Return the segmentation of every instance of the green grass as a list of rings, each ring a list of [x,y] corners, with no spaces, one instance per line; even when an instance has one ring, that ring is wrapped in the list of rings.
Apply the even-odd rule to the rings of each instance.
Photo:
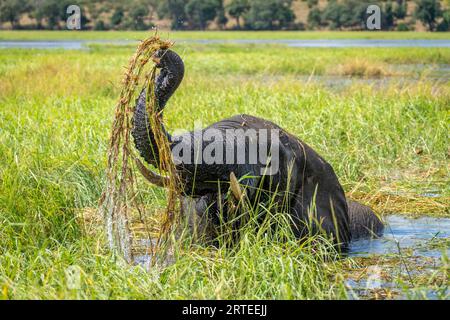
[[[443,39],[448,40],[450,37],[448,32],[386,32],[356,31],[352,32],[314,31],[261,31],[257,32],[251,31],[168,31],[160,30],[162,36],[180,40],[185,39],[221,39],[225,40],[236,39]],[[69,31],[0,31],[0,40],[66,40],[70,39],[87,40],[141,40],[153,34],[153,31]]]
[[[248,232],[238,248],[232,251],[222,248],[215,250],[198,247],[178,251],[176,264],[147,274],[142,268],[127,266],[108,251],[99,223],[79,219],[79,212],[96,207],[103,187],[106,162],[106,147],[123,69],[134,50],[131,46],[120,47],[95,45],[91,51],[0,50],[0,297],[9,299],[30,298],[151,298],[156,299],[219,298],[258,299],[263,298],[342,299],[347,297],[344,285],[347,264],[356,265],[351,259],[329,260],[321,250],[299,245],[295,241],[267,243],[267,239]],[[429,213],[448,217],[449,173],[448,159],[449,155],[448,134],[450,127],[450,95],[448,76],[438,79],[426,77],[442,64],[450,64],[450,49],[296,49],[279,47],[237,46],[196,46],[176,47],[186,61],[186,78],[167,108],[165,115],[169,130],[193,128],[193,120],[202,120],[204,125],[238,113],[254,114],[274,121],[312,146],[333,165],[346,191],[386,213],[396,211],[395,203],[379,202],[380,195],[399,193],[416,196],[419,200],[407,200],[403,212]],[[372,68],[381,68],[394,76],[392,83],[375,85],[370,72],[352,78],[355,82],[347,86],[329,86],[319,81],[307,81],[310,75],[341,75],[339,66],[352,65],[353,61],[362,61]],[[81,289],[74,290],[67,288],[65,270],[74,265],[81,269]],[[164,191],[150,186],[145,191],[149,202],[158,208],[164,207]],[[1,32],[0,37],[63,37],[66,33]],[[397,64],[427,64],[427,71],[398,71]],[[429,200],[420,198],[420,193],[436,189],[443,197]],[[72,33],[94,38],[98,33]],[[415,75],[416,80],[406,83],[401,80]],[[129,37],[144,37],[142,33],[129,33]],[[412,288],[407,282],[403,290]],[[334,37],[346,35],[328,33]]]

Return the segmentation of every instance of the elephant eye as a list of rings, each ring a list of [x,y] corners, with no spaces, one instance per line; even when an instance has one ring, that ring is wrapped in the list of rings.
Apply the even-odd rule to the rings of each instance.
[[[313,184],[315,181],[315,177],[313,176],[308,176],[307,179],[307,183],[309,184]]]

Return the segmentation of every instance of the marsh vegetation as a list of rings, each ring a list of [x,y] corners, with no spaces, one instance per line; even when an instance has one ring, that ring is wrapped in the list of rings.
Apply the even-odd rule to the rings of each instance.
[[[348,279],[366,280],[368,265],[390,266],[389,281],[397,285],[381,291],[355,292],[359,298],[383,298],[408,297],[448,299],[448,237],[421,243],[442,253],[431,260],[403,247],[395,253],[338,259],[330,255],[327,245],[301,244],[285,233],[282,241],[247,230],[237,248],[211,248],[181,244],[173,251],[174,261],[170,266],[149,269],[128,265],[109,251],[105,239],[101,219],[95,212],[105,181],[107,143],[124,68],[135,49],[134,45],[109,45],[105,43],[92,45],[84,51],[0,49],[0,297],[8,299],[31,298],[122,298],[163,299],[172,298],[263,299],[342,299],[355,297],[348,287]],[[238,113],[254,114],[271,120],[308,143],[332,164],[348,196],[371,206],[382,216],[397,214],[417,217],[427,215],[449,218],[450,190],[449,186],[450,78],[450,48],[336,48],[332,49],[290,48],[281,45],[227,44],[208,45],[185,43],[174,46],[186,64],[186,78],[166,109],[165,118],[169,130],[193,128],[194,120],[200,120],[205,125]],[[165,205],[165,191],[148,184],[142,192],[153,213],[148,219],[156,219]],[[67,286],[67,268],[72,266],[80,271],[80,286],[74,289]],[[34,33],[7,33],[0,34],[1,39],[22,38]],[[208,34],[183,33],[184,37],[203,38]],[[75,37],[90,38],[98,35],[77,33]],[[425,271],[411,273],[412,269]],[[330,37],[342,36],[330,33]]]

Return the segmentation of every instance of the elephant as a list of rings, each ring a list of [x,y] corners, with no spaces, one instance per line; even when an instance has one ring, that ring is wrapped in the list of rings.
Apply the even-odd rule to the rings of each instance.
[[[270,198],[278,204],[287,208],[293,233],[299,239],[303,239],[312,233],[325,232],[341,250],[347,249],[352,239],[382,235],[384,227],[382,222],[370,208],[357,202],[347,200],[343,189],[331,165],[308,145],[271,121],[242,113],[217,122],[205,128],[173,136],[162,125],[161,129],[167,138],[172,152],[176,170],[183,185],[182,213],[188,220],[192,229],[200,229],[211,237],[215,236],[213,230],[228,213],[235,209],[237,201],[241,201],[245,197],[248,203],[256,203]],[[156,110],[162,116],[165,106],[182,81],[185,71],[184,63],[179,55],[170,49],[157,51],[152,57],[159,71],[154,86]],[[146,91],[142,90],[136,101],[133,117],[132,132],[135,146],[142,158],[148,163],[156,167],[160,165],[159,153],[147,113],[146,102]],[[147,180],[156,185],[163,186],[165,177],[160,176],[148,169],[137,159],[138,168]],[[225,201],[232,195],[235,201]]]

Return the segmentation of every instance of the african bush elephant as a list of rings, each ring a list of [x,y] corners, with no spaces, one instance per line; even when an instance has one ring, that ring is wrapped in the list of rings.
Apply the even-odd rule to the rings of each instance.
[[[341,248],[346,249],[351,239],[382,234],[383,224],[370,208],[355,202],[347,200],[343,189],[332,167],[308,145],[270,121],[249,115],[237,115],[212,124],[206,128],[175,136],[170,135],[163,126],[162,130],[167,136],[178,173],[184,186],[184,198],[182,205],[184,214],[197,224],[206,221],[212,225],[220,223],[218,216],[230,209],[224,201],[230,187],[235,186],[231,193],[237,198],[241,191],[251,203],[271,199],[287,208],[295,236],[301,239],[313,232],[324,231]],[[159,50],[154,54],[153,59],[160,70],[155,83],[155,92],[157,111],[162,112],[168,100],[181,83],[184,75],[184,64],[179,55],[170,50]],[[137,101],[133,119],[133,128],[132,133],[137,150],[146,162],[159,167],[159,155],[153,131],[150,126],[146,108],[146,92],[142,91]],[[137,165],[148,181],[161,186],[163,178],[147,169],[141,163]],[[242,189],[236,190],[236,181],[240,182]],[[313,221],[307,228],[306,221]]]

